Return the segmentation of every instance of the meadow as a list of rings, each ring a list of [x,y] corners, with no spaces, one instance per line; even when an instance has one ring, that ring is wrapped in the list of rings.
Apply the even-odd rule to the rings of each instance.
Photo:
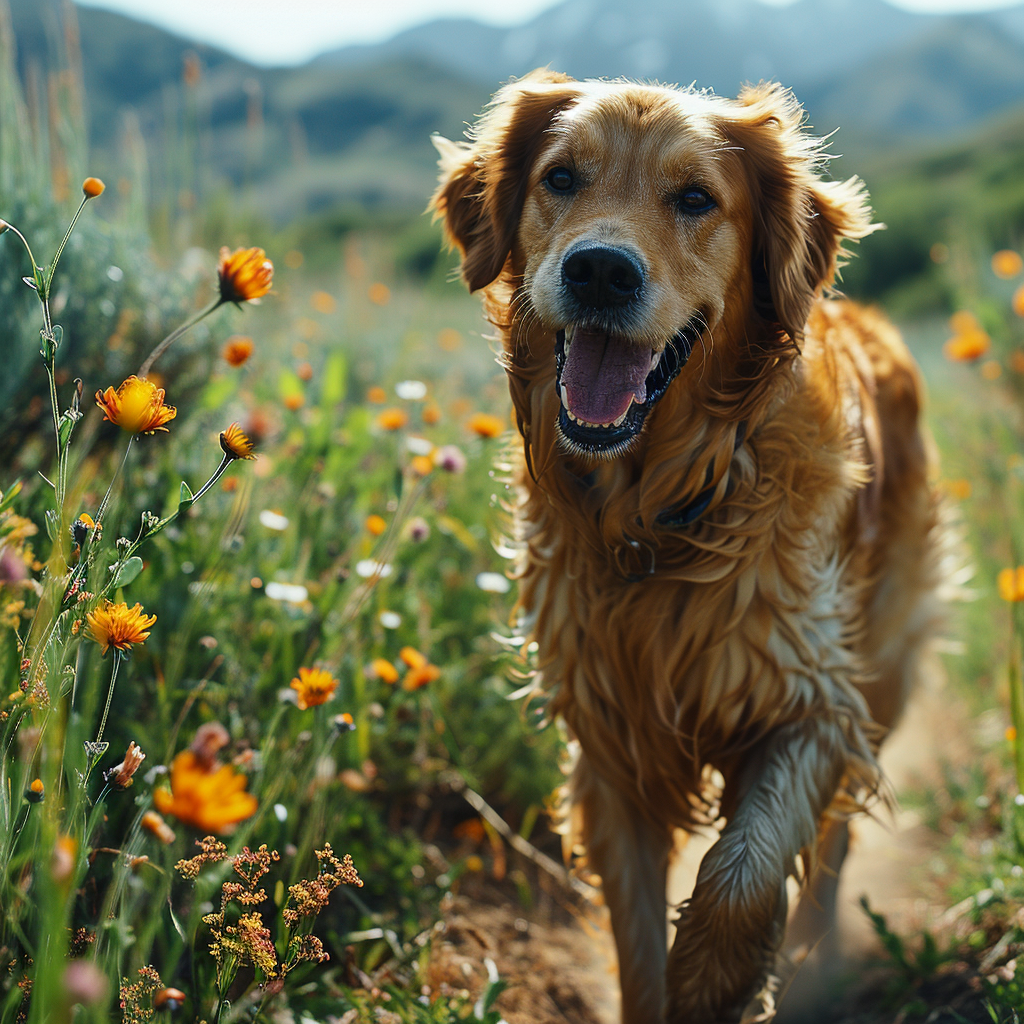
[[[516,696],[529,680],[530,660],[513,633],[514,582],[508,578],[509,404],[477,304],[457,283],[428,223],[274,226],[250,207],[182,188],[151,197],[142,140],[129,147],[118,181],[92,179],[75,81],[56,82],[48,132],[36,130],[12,63],[0,60],[0,321],[7,363],[0,388],[0,1021],[300,1020],[428,1022],[501,1020],[504,982],[484,959],[453,975],[438,952],[453,894],[498,891],[527,918],[550,895],[571,910],[587,885],[566,875],[546,817],[559,788],[564,739],[541,705]],[[933,912],[922,935],[872,909],[886,959],[877,981],[858,992],[859,1020],[1018,1020],[1024,1008],[1024,799],[1024,531],[1024,267],[1017,249],[977,227],[933,239],[928,272],[942,287],[908,305],[903,327],[931,385],[930,421],[942,455],[942,480],[974,574],[953,607],[945,692],[971,751],[904,796],[945,843],[917,880]]]

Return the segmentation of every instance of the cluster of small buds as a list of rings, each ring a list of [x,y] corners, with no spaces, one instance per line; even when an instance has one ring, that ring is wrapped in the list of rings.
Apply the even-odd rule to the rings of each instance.
[[[115,542],[115,546],[119,553],[124,554],[131,546],[131,540],[126,537],[118,537]]]
[[[143,530],[147,532],[153,529],[159,524],[160,520],[158,516],[149,511],[145,511],[142,513],[141,520]]]

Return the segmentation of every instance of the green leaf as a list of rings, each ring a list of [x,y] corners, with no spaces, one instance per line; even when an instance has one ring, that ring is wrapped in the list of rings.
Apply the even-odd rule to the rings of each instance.
[[[187,484],[183,481],[180,487],[180,491],[178,509],[179,514],[189,509],[194,502],[194,496]]]
[[[343,353],[335,352],[328,359],[323,369],[321,377],[321,402],[324,409],[329,409],[340,402],[345,396],[347,377],[347,361]]]
[[[138,577],[143,568],[143,562],[141,558],[137,556],[133,556],[124,563],[117,567],[117,571],[114,581],[114,587],[123,587],[128,585]]]
[[[56,510],[50,509],[45,512],[45,518],[47,534],[51,541],[56,542],[58,538],[60,530],[60,517]]]
[[[0,514],[12,505],[14,500],[20,492],[22,488],[22,480],[17,480],[14,484],[9,487],[7,491],[0,496]]]
[[[70,440],[76,420],[67,413],[63,413],[58,424],[58,445],[62,452]]]

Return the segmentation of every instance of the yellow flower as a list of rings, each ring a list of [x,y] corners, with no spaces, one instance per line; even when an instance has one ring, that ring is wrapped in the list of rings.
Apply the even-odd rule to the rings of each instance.
[[[223,302],[241,303],[262,297],[270,291],[273,274],[273,263],[266,258],[265,250],[258,248],[238,249],[231,253],[226,246],[220,249],[219,275],[220,295]]]
[[[421,414],[424,423],[428,425],[434,425],[439,422],[442,416],[441,409],[436,403],[431,402],[424,406]]]
[[[371,514],[366,519],[364,523],[365,528],[372,536],[379,536],[383,534],[387,528],[387,524],[382,516],[375,514]]]
[[[1024,261],[1016,251],[1007,249],[996,252],[992,257],[991,262],[993,273],[1001,279],[1010,279],[1024,270]]]
[[[1015,568],[1006,568],[1000,571],[997,578],[997,583],[1000,596],[1003,600],[1010,602],[1017,602],[1024,601],[1024,566]]]
[[[300,667],[298,677],[293,679],[289,685],[297,692],[297,705],[302,710],[315,706],[323,704],[332,698],[339,683],[327,671],[317,668],[309,669]]]
[[[989,335],[978,327],[959,334],[946,342],[943,351],[947,358],[955,362],[974,362],[990,351],[991,341]]]
[[[247,436],[237,423],[233,423],[219,435],[220,444],[224,453],[232,459],[241,460],[254,460],[256,457],[252,440]]]
[[[504,432],[504,423],[499,417],[485,413],[475,413],[467,423],[468,428],[479,436],[486,438],[495,438]]]
[[[411,668],[406,674],[402,684],[404,690],[412,692],[424,686],[440,677],[441,671],[437,666],[428,663],[418,667]]]
[[[416,455],[411,460],[411,467],[414,473],[419,476],[424,477],[430,474],[434,468],[433,461],[429,456],[423,455]]]
[[[963,334],[980,328],[977,319],[973,313],[967,310],[959,310],[952,315],[949,322],[950,327],[956,335]]]
[[[399,679],[399,674],[396,668],[389,660],[382,658],[377,658],[372,661],[370,668],[373,675],[388,684],[394,684]]]
[[[151,628],[157,617],[153,615],[146,615],[138,602],[130,610],[125,602],[115,603],[108,600],[101,607],[87,614],[90,637],[101,645],[104,656],[110,647],[124,653],[129,652],[134,644],[141,644],[149,637]]]
[[[384,409],[377,417],[376,422],[381,429],[388,431],[394,431],[400,429],[406,425],[408,421],[408,415],[404,410],[397,408]]]
[[[294,412],[301,408],[304,403],[304,399],[303,395],[297,392],[291,392],[284,399],[284,403],[287,409]]]
[[[228,764],[208,771],[191,750],[183,750],[175,757],[170,767],[170,791],[164,788],[154,789],[153,800],[161,814],[169,814],[205,833],[220,834],[235,824],[252,816],[257,808],[257,800],[245,790],[248,779]]]
[[[28,800],[33,803],[41,802],[44,798],[45,794],[45,786],[41,779],[35,778],[31,783],[25,795]]]
[[[246,336],[236,335],[227,340],[222,351],[223,358],[232,367],[239,367],[247,361],[254,351],[254,345],[252,339]]]
[[[104,183],[99,179],[95,177],[87,177],[83,182],[82,187],[82,191],[87,198],[95,198],[102,194],[105,189]]]
[[[108,387],[105,392],[97,391],[95,396],[98,407],[103,410],[105,419],[119,426],[130,433],[153,433],[158,430],[167,431],[165,424],[176,416],[176,408],[164,404],[165,391],[149,380],[131,375],[114,391],[113,387]]]
[[[1017,729],[1013,726],[1008,726],[1005,731],[1005,737],[1007,741],[1011,742],[1015,742],[1017,735]]]

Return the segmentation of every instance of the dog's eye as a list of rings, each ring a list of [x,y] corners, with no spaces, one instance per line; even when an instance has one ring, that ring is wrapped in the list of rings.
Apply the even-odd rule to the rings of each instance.
[[[683,213],[692,214],[701,214],[709,211],[717,205],[714,200],[706,190],[694,187],[686,189],[677,196],[676,201],[677,208]]]
[[[575,184],[575,179],[573,173],[568,169],[564,167],[556,167],[549,171],[544,180],[548,187],[553,191],[559,193],[566,193],[572,190]]]

